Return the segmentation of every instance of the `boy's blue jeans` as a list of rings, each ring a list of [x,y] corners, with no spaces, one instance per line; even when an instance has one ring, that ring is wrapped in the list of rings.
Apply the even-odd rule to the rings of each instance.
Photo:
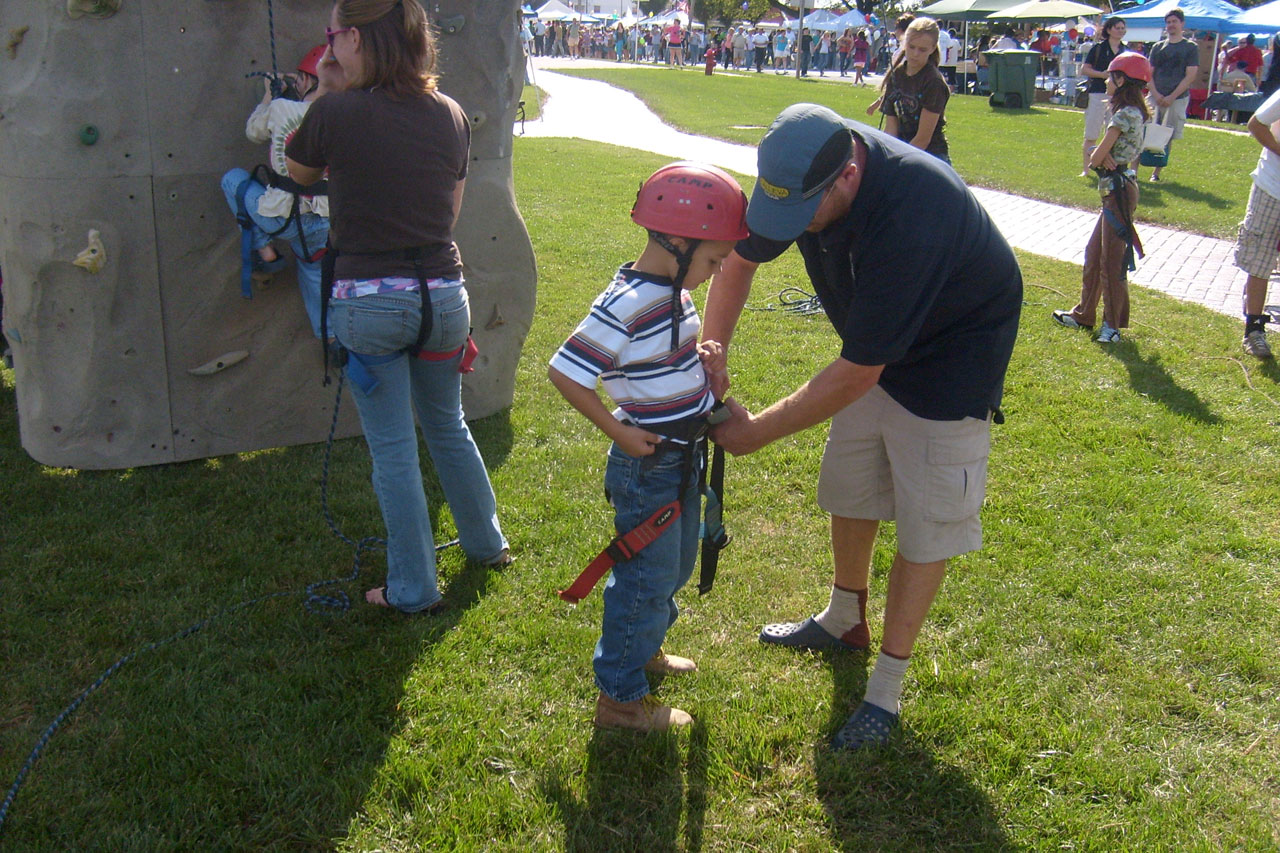
[[[329,227],[328,219],[313,213],[300,214],[299,220],[292,223],[275,238],[288,241],[295,255],[297,284],[315,337],[320,338],[320,298],[321,262],[304,260],[303,245],[299,238],[299,227],[305,239],[306,247],[311,256],[326,245]],[[280,217],[263,217],[258,212],[258,203],[266,188],[252,180],[245,196],[246,211],[257,226],[254,233],[253,247],[256,251],[271,242],[266,234],[279,230],[286,220]],[[235,168],[227,172],[222,178],[221,185],[232,213],[237,213],[237,192],[240,185],[251,177],[245,169]]]
[[[421,611],[439,601],[434,543],[419,461],[417,437],[414,427],[415,412],[457,529],[461,545],[468,557],[479,562],[492,562],[508,544],[499,527],[495,497],[482,459],[463,416],[460,397],[460,353],[449,360],[431,361],[405,356],[366,368],[379,383],[367,394],[350,384],[373,463],[372,481],[387,529],[387,603],[405,612]],[[402,350],[416,341],[421,313],[421,294],[415,291],[377,294],[331,301],[329,330],[350,353],[382,355]],[[464,345],[471,325],[465,286],[432,289],[433,326],[423,348],[431,352],[448,352]]]
[[[604,613],[601,637],[595,649],[593,665],[599,689],[617,702],[628,702],[643,698],[650,690],[643,666],[658,652],[668,630],[679,614],[673,595],[690,579],[699,547],[701,498],[696,467],[685,482],[680,519],[632,559],[615,565],[603,592]],[[683,450],[661,448],[649,457],[629,457],[614,444],[609,453],[604,483],[615,511],[616,532],[623,535],[638,526],[663,505],[676,499],[682,480]]]

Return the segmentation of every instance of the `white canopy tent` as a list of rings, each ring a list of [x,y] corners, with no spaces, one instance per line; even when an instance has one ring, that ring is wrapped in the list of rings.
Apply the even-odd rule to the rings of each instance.
[[[805,14],[803,21],[805,27],[814,30],[829,32],[836,32],[840,27],[836,22],[841,17],[825,9]],[[786,22],[785,27],[790,30],[797,30],[800,25],[800,18]]]
[[[537,10],[536,17],[543,21],[578,21],[586,23],[599,23],[602,19],[592,15],[579,12],[572,9],[559,0],[550,0]]]

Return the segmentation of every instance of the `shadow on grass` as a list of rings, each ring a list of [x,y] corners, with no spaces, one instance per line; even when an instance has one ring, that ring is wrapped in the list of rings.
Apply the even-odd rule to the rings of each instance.
[[[1257,362],[1257,368],[1262,375],[1274,383],[1280,384],[1280,366],[1275,359],[1273,359]]]
[[[350,613],[305,613],[301,593],[306,583],[349,573],[351,550],[324,529],[318,496],[323,445],[142,468],[51,477],[22,453],[14,438],[0,446],[0,470],[23,501],[5,506],[8,553],[28,553],[28,573],[44,578],[38,585],[1,572],[7,695],[0,714],[0,779],[7,785],[48,721],[115,660],[220,612],[198,633],[139,655],[86,701],[51,740],[13,805],[0,840],[7,849],[332,849],[348,832],[380,774],[397,771],[386,750],[405,724],[405,685],[433,644],[452,632],[488,591],[495,574],[452,549],[441,554],[445,609],[434,615],[408,615],[364,604],[364,589],[381,584],[381,557],[371,557],[357,582],[317,590],[328,595],[343,588],[353,601]],[[335,444],[330,491],[338,523],[350,537],[384,534],[362,438]],[[488,459],[505,459],[513,441],[506,414],[486,419],[479,443]],[[424,779],[406,778],[389,795],[413,806],[434,795]],[[17,437],[12,389],[0,392],[0,428]],[[68,530],[47,555],[26,540]],[[436,529],[444,502],[436,483],[427,488]],[[283,594],[237,610],[232,605],[278,591]]]
[[[514,433],[510,418],[511,411],[509,406],[492,415],[481,419],[468,421],[468,425],[479,448],[487,468],[493,470],[502,466],[505,462],[514,444]]]
[[[1167,206],[1164,199],[1165,194],[1190,203],[1201,203],[1212,209],[1227,209],[1239,206],[1239,199],[1228,198],[1164,179],[1158,183],[1143,182],[1141,189],[1141,205],[1160,208]]]
[[[708,734],[703,722],[696,720],[687,730],[645,735],[628,731],[596,729],[590,741],[584,775],[585,795],[581,800],[573,793],[561,770],[548,775],[542,783],[542,794],[557,807],[565,828],[564,850],[577,851],[640,850],[647,851],[696,851],[702,848],[706,801],[708,754]]]
[[[823,741],[815,746],[814,762],[818,792],[830,825],[832,840],[846,851],[982,850],[987,851],[1012,851],[1018,849],[1008,838],[988,798],[961,771],[939,764],[929,750],[911,736],[908,706],[902,725],[888,748],[860,753],[836,752],[828,745],[866,690],[867,660],[865,655],[834,657],[831,709]]]
[[[1119,343],[1101,346],[1104,351],[1124,364],[1129,374],[1129,382],[1134,391],[1165,406],[1170,412],[1190,417],[1204,424],[1217,424],[1222,420],[1211,411],[1195,392],[1179,385],[1162,365],[1158,354],[1143,358],[1134,341],[1122,339]]]

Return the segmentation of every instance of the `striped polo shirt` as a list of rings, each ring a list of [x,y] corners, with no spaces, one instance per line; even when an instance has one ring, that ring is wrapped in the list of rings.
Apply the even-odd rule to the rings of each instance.
[[[696,349],[701,323],[687,290],[680,293],[679,347],[671,352],[671,279],[635,271],[628,265],[621,268],[608,288],[596,298],[588,315],[550,360],[551,366],[578,384],[594,389],[598,379],[617,407],[614,416],[646,427],[707,413],[715,403]]]

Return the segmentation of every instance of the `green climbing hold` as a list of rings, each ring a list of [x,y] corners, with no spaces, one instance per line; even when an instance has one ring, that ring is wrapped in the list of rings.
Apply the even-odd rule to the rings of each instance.
[[[67,14],[74,19],[82,17],[86,15],[98,18],[106,18],[115,14],[120,8],[122,0],[67,0]]]
[[[95,125],[84,125],[79,132],[79,138],[82,144],[89,146],[93,145],[99,140],[99,132]]]

